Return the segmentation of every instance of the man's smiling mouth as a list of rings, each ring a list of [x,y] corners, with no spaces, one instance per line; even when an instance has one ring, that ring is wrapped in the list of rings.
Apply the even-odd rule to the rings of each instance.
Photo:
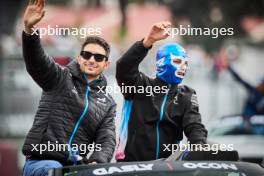
[[[99,67],[95,65],[91,65],[85,64],[85,68],[86,67],[90,69],[93,69]]]

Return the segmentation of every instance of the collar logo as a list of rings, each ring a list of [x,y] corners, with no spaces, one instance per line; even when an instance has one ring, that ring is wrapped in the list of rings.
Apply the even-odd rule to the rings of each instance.
[[[72,90],[71,89],[72,93],[73,93],[77,95],[78,93],[76,87],[74,86]]]
[[[180,104],[178,102],[178,92],[174,98],[173,103],[176,105]]]

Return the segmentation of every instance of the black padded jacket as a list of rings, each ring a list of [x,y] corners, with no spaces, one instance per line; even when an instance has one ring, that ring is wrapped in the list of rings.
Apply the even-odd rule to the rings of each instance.
[[[207,131],[201,121],[201,116],[199,112],[199,106],[197,101],[196,92],[191,88],[185,85],[170,85],[158,78],[151,78],[140,72],[138,68],[140,63],[145,57],[147,55],[148,49],[144,47],[142,41],[138,41],[117,61],[116,74],[116,78],[119,85],[126,91],[125,87],[134,86],[137,91],[131,92],[133,91],[122,92],[126,100],[133,101],[128,126],[128,136],[125,151],[125,157],[123,161],[142,161],[151,160],[168,157],[172,152],[171,150],[167,150],[165,146],[176,144],[183,139],[183,131],[192,145],[193,144],[202,144],[206,143]]]
[[[109,162],[112,158],[116,142],[115,133],[115,126],[116,104],[110,95],[102,92],[100,88],[105,87],[107,83],[105,78],[102,74],[99,79],[87,83],[84,75],[81,71],[78,63],[74,61],[65,67],[62,67],[55,63],[52,58],[45,53],[41,45],[40,39],[38,35],[28,35],[24,31],[22,35],[23,47],[23,54],[26,66],[28,72],[34,80],[43,90],[42,94],[32,127],[28,133],[25,140],[22,151],[27,158],[36,159],[50,159],[59,161],[64,165],[68,165],[73,163],[69,160],[69,141],[71,136],[73,136],[72,147],[82,147],[82,151],[79,151],[80,155],[85,157],[89,151],[94,151],[88,161],[96,161],[100,163]],[[40,148],[44,149],[45,145],[51,147],[45,151],[40,152]],[[88,96],[88,109],[85,109],[87,101],[85,99],[86,93]],[[76,127],[76,133],[72,134]]]

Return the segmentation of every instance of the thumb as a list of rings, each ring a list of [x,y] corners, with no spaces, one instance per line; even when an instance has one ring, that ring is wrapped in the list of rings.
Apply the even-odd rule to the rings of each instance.
[[[41,18],[43,18],[45,14],[45,10],[44,9],[41,13]]]
[[[38,21],[38,22],[43,18],[45,14],[45,10],[43,10],[39,13],[41,14],[37,17]]]

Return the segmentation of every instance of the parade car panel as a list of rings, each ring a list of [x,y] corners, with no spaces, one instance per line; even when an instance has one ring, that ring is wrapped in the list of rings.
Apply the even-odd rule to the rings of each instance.
[[[175,157],[170,157],[166,159],[162,159],[158,160],[141,162],[129,162],[111,163],[105,164],[87,165],[69,166],[61,168],[51,170],[49,176],[102,176],[107,175],[116,176],[120,175],[129,176],[205,176],[203,175],[210,176],[259,176],[264,175],[264,169],[259,165],[254,163],[240,162],[237,161],[238,157],[236,151],[226,152],[228,151],[220,152],[215,155],[210,152],[200,152],[190,152],[188,156],[182,161],[178,160],[174,160]],[[235,161],[229,161],[233,159]]]
[[[243,162],[212,161],[175,161],[171,162],[165,161],[161,161],[157,162],[153,161],[151,162],[132,162],[122,163],[102,164],[87,166],[77,166],[65,167],[61,169],[56,169],[51,172],[49,176],[60,176],[64,175],[79,176],[91,176],[108,175],[115,176],[113,175],[136,176],[184,176],[200,176],[204,175],[213,176],[253,176],[264,175],[264,169],[260,166],[256,164]]]

